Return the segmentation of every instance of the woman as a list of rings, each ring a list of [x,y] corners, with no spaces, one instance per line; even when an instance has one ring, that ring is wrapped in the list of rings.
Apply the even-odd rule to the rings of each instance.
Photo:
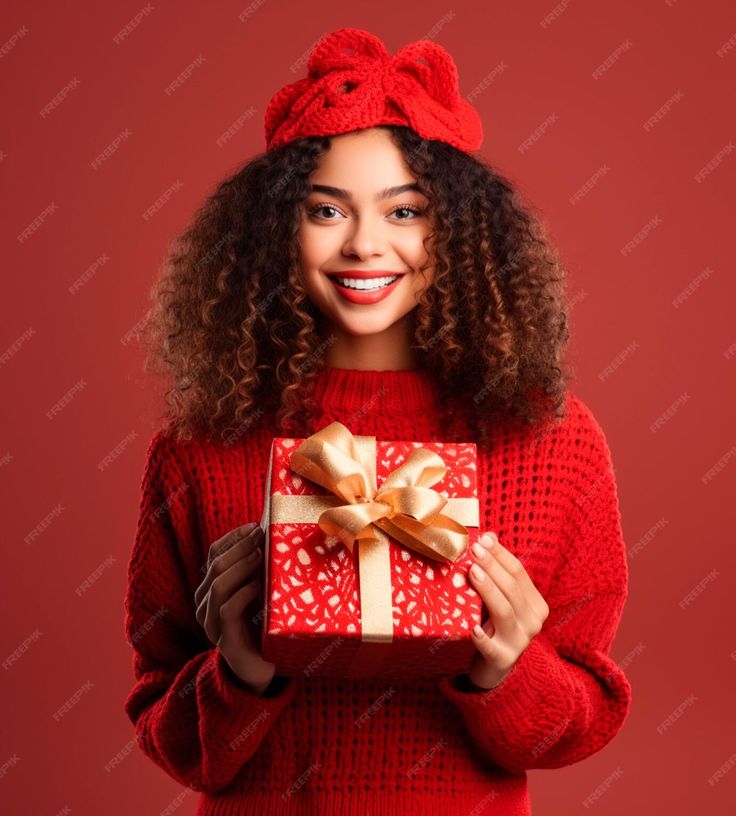
[[[561,266],[541,229],[507,181],[472,153],[482,138],[478,114],[459,96],[454,62],[439,45],[420,40],[389,56],[376,36],[344,28],[323,38],[310,55],[309,76],[276,93],[266,113],[267,151],[219,186],[176,245],[157,288],[148,333],[151,359],[169,379],[167,422],[150,443],[126,601],[126,631],[134,649],[135,684],[125,704],[145,753],[175,779],[202,793],[197,813],[480,813],[531,813],[525,770],[567,766],[597,752],[617,734],[630,710],[631,685],[609,654],[626,598],[628,578],[613,467],[604,433],[586,405],[566,388],[561,356],[568,336]],[[356,433],[391,439],[477,442],[482,538],[469,579],[484,603],[483,625],[472,635],[476,650],[466,674],[394,682],[282,675],[261,653],[263,533],[259,526],[271,438],[308,435],[337,419]]]

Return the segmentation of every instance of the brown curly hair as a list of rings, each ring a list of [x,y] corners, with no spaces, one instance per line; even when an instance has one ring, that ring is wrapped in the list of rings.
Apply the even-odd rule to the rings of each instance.
[[[142,331],[147,369],[167,380],[165,420],[180,440],[200,434],[230,443],[261,418],[270,417],[280,435],[304,436],[312,410],[311,385],[325,363],[320,313],[307,296],[300,280],[300,248],[297,235],[312,172],[330,145],[330,137],[306,137],[258,155],[220,183],[172,245],[152,293],[153,303]],[[425,140],[408,127],[382,125],[389,131],[427,199],[432,233],[424,240],[436,272],[413,312],[414,342],[423,366],[435,374],[439,387],[439,409],[446,412],[449,432],[463,405],[480,444],[488,442],[490,429],[501,419],[531,424],[552,416],[563,416],[566,384],[572,375],[561,359],[569,336],[565,291],[565,270],[538,217],[523,203],[513,184],[485,161],[439,141]]]

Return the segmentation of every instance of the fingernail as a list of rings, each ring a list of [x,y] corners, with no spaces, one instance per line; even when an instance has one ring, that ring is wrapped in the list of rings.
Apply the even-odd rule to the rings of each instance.
[[[482,543],[489,549],[493,547],[496,542],[496,538],[495,533],[487,532],[483,534],[481,539]]]
[[[475,556],[480,559],[485,558],[486,552],[484,548],[476,541],[472,546],[472,551]]]
[[[480,582],[484,582],[486,577],[485,573],[482,569],[478,564],[474,564],[471,569],[471,572],[476,579]]]

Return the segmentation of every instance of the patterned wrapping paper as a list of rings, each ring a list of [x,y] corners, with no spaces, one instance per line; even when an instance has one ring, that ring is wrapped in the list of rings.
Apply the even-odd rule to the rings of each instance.
[[[265,534],[265,606],[263,618],[262,645],[264,658],[275,663],[279,674],[399,678],[460,673],[466,671],[476,650],[470,635],[473,625],[481,623],[482,603],[467,574],[473,562],[470,547],[478,538],[477,455],[476,444],[377,440],[373,437],[354,437],[339,423],[332,423],[360,442],[372,444],[375,451],[373,485],[380,489],[387,476],[405,462],[414,449],[437,453],[448,470],[431,488],[446,499],[462,499],[451,513],[449,502],[439,513],[452,517],[463,515],[467,545],[453,561],[434,560],[383,533],[383,544],[388,551],[392,613],[388,613],[389,639],[372,639],[364,634],[359,572],[361,542],[355,542],[352,553],[341,537],[327,534],[317,522],[299,522],[300,503],[312,496],[329,497],[335,506],[345,506],[345,501],[291,467],[292,456],[305,439],[275,438],[272,443],[262,524]],[[289,523],[274,523],[271,510],[286,497],[301,497],[292,508]]]

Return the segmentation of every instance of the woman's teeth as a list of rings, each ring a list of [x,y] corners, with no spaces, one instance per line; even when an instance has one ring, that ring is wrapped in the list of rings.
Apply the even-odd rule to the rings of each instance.
[[[356,279],[336,277],[336,279],[342,286],[362,290],[371,290],[381,288],[391,284],[399,277],[397,276],[368,279]]]

